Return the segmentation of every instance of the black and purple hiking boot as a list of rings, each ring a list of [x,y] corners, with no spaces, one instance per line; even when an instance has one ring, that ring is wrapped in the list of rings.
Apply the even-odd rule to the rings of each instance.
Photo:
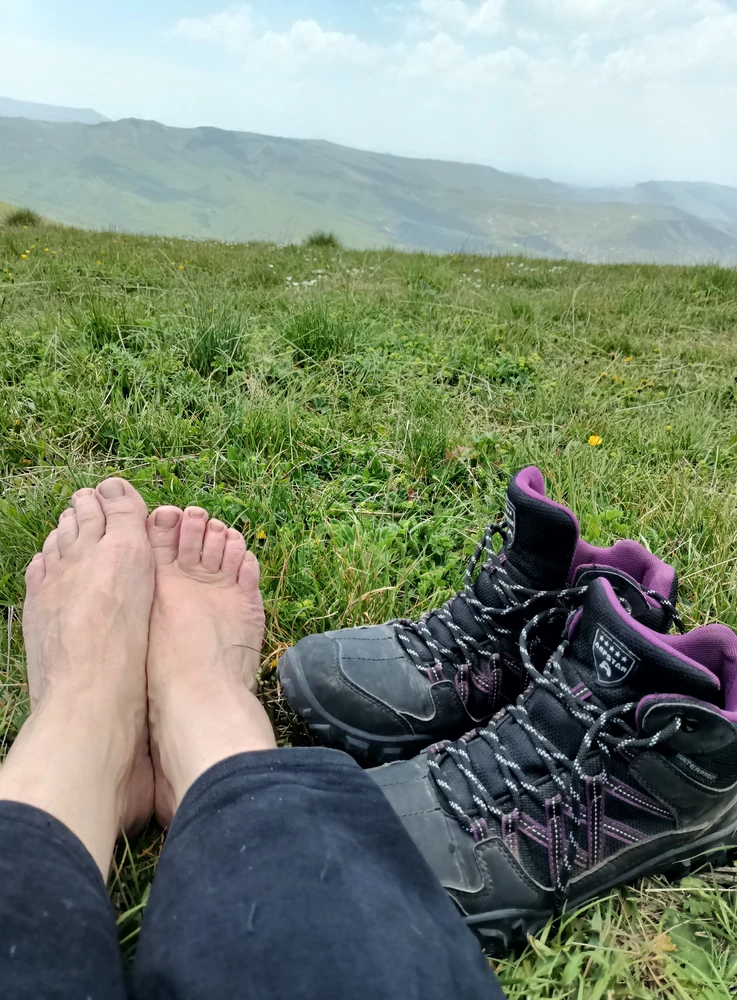
[[[523,630],[520,645],[531,685],[486,728],[454,742],[436,744],[411,761],[390,764],[368,772],[381,787],[420,850],[465,917],[493,950],[504,949],[536,932],[564,906],[570,909],[619,885],[653,873],[685,874],[694,860],[710,855],[721,862],[728,847],[737,846],[737,636],[724,625],[708,625],[684,635],[665,636],[645,627],[628,614],[607,580],[596,580],[588,590],[583,609],[572,613],[569,634],[541,674],[526,652],[533,622]]]
[[[578,521],[570,510],[546,497],[542,473],[532,466],[516,474],[508,488],[504,526],[489,526],[469,565],[464,589],[439,609],[426,614],[417,622],[405,620],[308,636],[286,651],[279,662],[278,674],[286,699],[320,741],[343,748],[365,762],[379,763],[409,757],[440,738],[456,738],[474,726],[485,724],[498,710],[519,695],[529,679],[519,656],[518,641],[521,630],[531,618],[554,605],[575,606],[594,577],[606,575],[629,613],[652,628],[668,631],[678,590],[675,571],[632,540],[623,540],[608,548],[597,548],[581,540]],[[538,634],[536,655],[544,662],[560,641],[563,619]],[[498,554],[491,548],[496,533],[504,540]]]

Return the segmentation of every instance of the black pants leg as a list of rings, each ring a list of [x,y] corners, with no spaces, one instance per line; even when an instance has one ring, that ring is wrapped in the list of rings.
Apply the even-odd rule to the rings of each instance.
[[[44,812],[19,803],[0,801],[0,996],[5,1000],[120,1000],[125,1000],[124,976],[114,913],[100,871],[80,841],[62,824]]]
[[[349,757],[331,750],[275,750],[233,757],[210,770],[191,789],[177,814],[161,857],[141,933],[130,991],[136,1000],[300,1000],[494,1000],[503,996],[478,946],[375,785]],[[28,807],[0,802],[0,979],[3,994],[18,1000],[122,999],[125,995],[113,915],[99,873],[77,838],[51,818]]]
[[[134,971],[135,1000],[241,998],[252,1000],[489,1000],[503,996],[478,945],[373,781],[345,754],[323,749],[287,749],[236,756],[214,767],[193,786],[180,807],[163,850],[143,924]]]

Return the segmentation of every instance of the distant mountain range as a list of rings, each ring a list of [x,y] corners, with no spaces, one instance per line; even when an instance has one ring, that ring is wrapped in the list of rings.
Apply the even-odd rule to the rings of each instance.
[[[106,117],[91,109],[80,109],[41,104],[0,97],[0,117],[8,117],[12,118],[21,117],[39,121],[93,124],[109,121]]]
[[[29,207],[61,222],[89,227],[226,240],[298,241],[315,228],[332,230],[350,247],[392,246],[441,252],[521,253],[556,258],[572,257],[598,262],[650,261],[661,263],[718,262],[737,265],[737,188],[704,183],[648,182],[629,188],[588,189],[498,171],[487,166],[406,158],[356,150],[322,141],[286,139],[210,128],[180,129],[134,118],[112,122],[94,112],[36,106],[20,118],[21,102],[0,101],[0,199]]]

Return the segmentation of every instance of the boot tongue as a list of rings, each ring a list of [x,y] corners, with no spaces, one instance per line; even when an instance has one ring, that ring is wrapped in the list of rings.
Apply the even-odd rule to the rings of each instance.
[[[602,705],[611,707],[655,693],[680,694],[713,702],[719,699],[720,681],[710,670],[679,651],[679,637],[660,635],[640,624],[627,613],[607,580],[600,578],[592,583],[587,593],[581,616],[575,624],[569,650],[564,658],[563,669],[571,682],[582,681]]]
[[[644,627],[629,616],[620,603],[608,581],[599,578],[590,585],[583,607],[571,627],[573,638],[560,664],[563,673],[573,692],[606,708],[639,701],[647,694],[684,695],[714,703],[719,700],[720,682],[712,672],[678,650],[679,637],[662,636]],[[556,696],[541,686],[536,686],[526,695],[525,705],[531,724],[571,760],[579,750],[586,728]],[[523,768],[527,780],[533,782],[548,775],[548,769],[536,751],[533,737],[509,715],[502,715],[495,731],[504,748],[505,756]],[[477,775],[492,795],[505,795],[506,787],[495,756],[486,740],[476,736],[465,747]],[[474,808],[466,784],[449,757],[440,765],[458,801],[466,809]]]
[[[542,473],[535,467],[529,467],[520,471],[511,481],[508,490],[505,508],[507,535],[504,551],[512,575],[520,578],[516,581],[540,590],[556,590],[566,587],[569,571],[580,535],[578,521],[569,509],[547,498]]]
[[[557,590],[566,588],[569,570],[579,538],[579,525],[574,515],[565,507],[546,498],[543,474],[535,467],[529,467],[518,472],[510,483],[505,504],[506,540],[500,553],[480,571],[474,583],[475,596],[488,607],[505,607],[505,602],[496,584],[494,566],[503,565],[511,583],[537,590]],[[455,600],[451,608],[453,619],[464,631],[481,642],[486,636],[486,631],[474,617],[465,601]],[[429,630],[445,647],[453,645],[453,637],[449,629],[435,616],[431,614],[426,623]],[[416,643],[418,653],[428,655],[420,643]]]

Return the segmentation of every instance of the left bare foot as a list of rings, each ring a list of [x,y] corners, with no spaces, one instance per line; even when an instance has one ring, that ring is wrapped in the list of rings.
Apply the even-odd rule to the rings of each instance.
[[[153,555],[146,534],[146,507],[140,495],[125,480],[109,479],[93,489],[79,490],[26,572],[27,592],[23,617],[32,713],[10,752],[0,775],[0,798],[23,800],[58,817],[81,838],[105,872],[119,827],[130,829],[145,823],[153,807],[153,775],[148,746],[146,679],[145,669],[154,581]],[[98,829],[88,829],[92,817],[98,821]],[[65,774],[53,774],[58,766]]]

